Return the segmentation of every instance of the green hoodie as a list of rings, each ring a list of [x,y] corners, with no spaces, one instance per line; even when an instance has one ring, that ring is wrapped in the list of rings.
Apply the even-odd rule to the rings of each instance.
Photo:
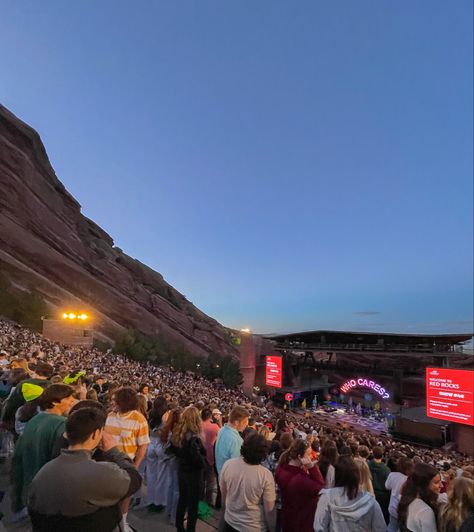
[[[372,476],[372,482],[374,490],[375,495],[384,495],[390,493],[386,490],[385,485],[386,480],[391,471],[384,463],[378,462],[372,460],[367,462]]]
[[[27,490],[37,472],[48,462],[53,458],[52,453],[55,442],[65,431],[65,417],[44,412],[40,412],[27,423],[24,432],[16,444],[12,462],[12,474],[13,496],[12,494],[14,511],[19,511],[26,503]]]

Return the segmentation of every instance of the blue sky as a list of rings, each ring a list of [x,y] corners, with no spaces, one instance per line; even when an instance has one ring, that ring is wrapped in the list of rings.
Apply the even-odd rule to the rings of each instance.
[[[377,331],[456,332],[472,330],[473,304],[472,184],[473,158],[472,2],[468,0],[389,2],[375,0],[223,2],[141,1],[5,1],[0,5],[0,101],[40,133],[58,177],[83,206],[83,212],[110,233],[118,247],[162,273],[166,279],[204,311],[229,326],[265,333],[325,328]]]

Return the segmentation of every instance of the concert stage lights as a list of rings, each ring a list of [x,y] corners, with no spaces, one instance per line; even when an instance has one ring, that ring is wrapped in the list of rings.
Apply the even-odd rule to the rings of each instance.
[[[84,321],[88,319],[89,317],[86,313],[82,312],[81,313],[69,312],[65,312],[61,315],[63,319],[74,320],[80,320]]]

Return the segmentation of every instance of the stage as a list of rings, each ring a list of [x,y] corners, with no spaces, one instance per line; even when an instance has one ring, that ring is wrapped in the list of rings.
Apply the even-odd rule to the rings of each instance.
[[[327,412],[322,409],[311,410],[311,417],[319,423],[326,421],[338,427],[347,427],[348,429],[365,430],[375,434],[387,434],[388,432],[387,424],[386,420],[381,421],[368,417],[360,416],[354,413],[350,413],[341,408],[337,408],[331,412]]]

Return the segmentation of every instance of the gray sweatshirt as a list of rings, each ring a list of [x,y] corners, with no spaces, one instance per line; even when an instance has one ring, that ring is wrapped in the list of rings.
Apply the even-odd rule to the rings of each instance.
[[[83,450],[74,451],[63,450],[60,456],[44,465],[34,478],[29,490],[28,507],[33,523],[41,530],[98,530],[103,531],[112,530],[120,516],[118,502],[140,488],[141,478],[130,459],[123,453],[114,448],[103,454],[104,461],[97,462],[92,459],[90,452]]]
[[[314,532],[385,532],[387,527],[381,510],[379,505],[373,496],[366,492],[359,492],[355,498],[350,500],[342,487],[321,490],[314,521]]]

